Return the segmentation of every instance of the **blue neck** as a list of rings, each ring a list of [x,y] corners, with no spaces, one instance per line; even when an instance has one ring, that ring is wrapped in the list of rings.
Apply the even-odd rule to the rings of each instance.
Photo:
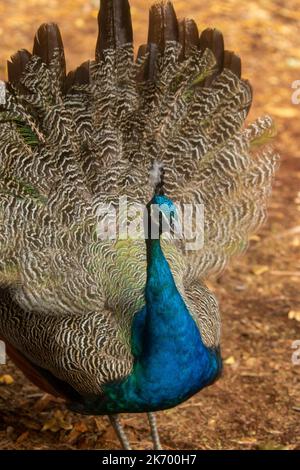
[[[135,316],[132,327],[132,350],[135,360],[132,373],[122,382],[105,385],[104,390],[105,398],[98,409],[98,413],[111,412],[139,412],[152,411],[172,407],[185,400],[207,385],[213,382],[220,370],[220,359],[218,351],[207,348],[203,343],[199,330],[176,287],[170,268],[161,248],[160,240],[147,240],[147,280],[145,292],[146,306]]]
[[[147,393],[153,397],[153,401],[160,400],[166,403],[179,402],[193,394],[201,388],[211,382],[219,365],[215,360],[215,354],[204,345],[198,328],[183,300],[177,288],[169,265],[162,250],[160,240],[147,240],[147,280],[145,293],[146,307],[136,318],[133,329],[133,339],[136,338],[138,362],[142,371],[141,375],[149,380],[147,387]]]
[[[146,305],[146,312],[144,328],[147,341],[143,344],[142,355],[148,361],[153,359],[163,361],[167,358],[164,357],[167,352],[170,360],[171,356],[178,360],[180,353],[183,357],[186,349],[183,339],[186,335],[193,336],[196,348],[203,347],[200,334],[177,288],[168,263],[162,251],[160,240],[147,240],[147,256],[148,260],[147,269],[147,280],[145,293]],[[185,349],[179,353],[178,348]]]

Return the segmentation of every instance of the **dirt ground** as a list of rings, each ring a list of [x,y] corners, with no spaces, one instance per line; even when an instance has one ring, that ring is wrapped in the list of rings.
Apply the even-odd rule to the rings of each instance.
[[[282,157],[281,166],[276,179],[267,223],[257,236],[252,237],[247,254],[235,260],[220,279],[209,284],[217,294],[220,302],[223,320],[222,350],[225,363],[223,376],[218,382],[175,409],[157,414],[163,447],[167,449],[300,449],[300,365],[292,365],[292,343],[300,338],[300,122],[300,106],[291,104],[292,82],[300,78],[300,0],[262,0],[220,0],[201,2],[197,0],[181,1],[174,1],[179,16],[190,16],[196,19],[201,30],[210,25],[223,30],[228,49],[234,49],[243,59],[243,75],[250,80],[254,88],[254,105],[249,120],[267,112],[275,118],[278,131],[275,146]],[[63,403],[43,394],[26,380],[9,361],[7,366],[1,366],[0,375],[9,374],[13,380],[12,384],[0,385],[0,449],[106,449],[119,448],[119,444],[106,418],[82,417],[66,411]],[[92,56],[96,37],[97,0],[26,0],[0,0],[0,77],[5,78],[5,60],[19,48],[29,48],[36,28],[44,21],[56,21],[60,24],[65,44],[69,69]],[[144,415],[126,415],[122,418],[134,449],[151,448],[147,421]],[[136,43],[145,42],[149,0],[131,0]]]

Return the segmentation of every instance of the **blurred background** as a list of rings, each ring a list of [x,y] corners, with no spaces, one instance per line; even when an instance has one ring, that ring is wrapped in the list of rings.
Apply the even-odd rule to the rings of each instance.
[[[270,449],[300,449],[299,421],[300,417],[300,366],[292,364],[292,344],[300,337],[300,106],[292,103],[292,83],[300,78],[300,0],[205,0],[174,0],[178,17],[190,17],[196,19],[200,31],[207,27],[216,27],[223,32],[227,49],[233,50],[241,56],[243,65],[243,77],[249,79],[254,89],[254,102],[249,121],[263,114],[269,114],[274,118],[278,132],[273,144],[282,157],[281,168],[276,179],[267,223],[260,232],[251,239],[247,255],[237,259],[217,281],[211,281],[210,286],[218,295],[223,315],[223,341],[224,371],[223,378],[216,384],[175,409],[160,413],[158,419],[164,449],[209,449],[213,448]],[[119,445],[105,418],[81,417],[67,412],[63,403],[43,394],[30,384],[11,364],[0,368],[0,448],[21,449],[115,448]],[[40,23],[53,21],[59,24],[65,46],[68,70],[94,56],[99,0],[0,0],[0,79],[6,79],[6,60],[20,48],[31,49],[34,35]],[[148,9],[152,2],[148,0],[130,0],[136,47],[147,40]],[[130,440],[136,448],[150,448],[148,427],[144,417],[137,415],[126,415],[124,419]]]

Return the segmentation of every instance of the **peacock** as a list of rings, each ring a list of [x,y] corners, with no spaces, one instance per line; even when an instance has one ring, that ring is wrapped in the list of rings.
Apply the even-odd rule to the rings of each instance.
[[[279,159],[270,144],[275,126],[268,115],[244,126],[252,101],[252,88],[248,81],[241,78],[241,60],[235,53],[224,49],[223,34],[215,29],[206,29],[199,35],[196,23],[189,19],[178,21],[171,1],[156,2],[150,9],[148,42],[134,52],[132,23],[128,0],[101,0],[98,18],[99,29],[95,57],[67,74],[62,37],[56,24],[42,24],[34,37],[33,53],[20,49],[8,63],[8,79],[5,83],[5,98],[0,108],[0,336],[6,344],[8,355],[32,382],[48,393],[64,398],[71,411],[91,415],[108,415],[122,446],[128,450],[130,446],[119,417],[120,413],[147,413],[154,447],[161,448],[155,417],[156,411],[175,407],[218,379],[222,370],[220,346],[220,314],[216,297],[206,286],[205,279],[221,272],[232,256],[245,250],[249,236],[265,221],[266,205]],[[180,206],[204,207],[202,244],[190,250],[182,233],[184,225],[180,212]],[[112,234],[115,213],[123,227],[133,223],[134,216],[120,206],[120,199],[126,200],[126,207],[140,205],[139,232]],[[108,236],[103,236],[102,226],[107,227]]]

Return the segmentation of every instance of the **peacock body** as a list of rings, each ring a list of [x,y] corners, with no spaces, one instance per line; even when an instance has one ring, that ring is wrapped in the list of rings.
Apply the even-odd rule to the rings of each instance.
[[[190,19],[178,23],[171,2],[155,4],[151,9],[148,44],[140,47],[136,61],[134,57],[130,11],[127,0],[102,0],[99,16],[99,32],[95,58],[67,75],[62,41],[57,25],[43,24],[36,35],[32,54],[24,50],[17,52],[8,64],[5,104],[1,105],[0,140],[0,248],[0,332],[15,363],[41,388],[66,398],[73,410],[83,413],[112,415],[123,412],[151,412],[177,405],[214,381],[221,372],[219,308],[215,298],[205,285],[205,278],[222,270],[230,257],[246,249],[248,236],[262,224],[278,158],[268,144],[273,132],[272,118],[264,117],[244,129],[244,123],[251,105],[252,93],[249,83],[241,78],[240,60],[234,53],[225,51],[221,32],[209,29],[199,36],[196,24]],[[158,221],[160,237],[102,239],[98,237],[99,205],[104,203],[116,211],[121,196],[131,203],[175,207],[175,202],[205,205],[204,243],[201,249],[188,252],[184,242],[163,235]]]

